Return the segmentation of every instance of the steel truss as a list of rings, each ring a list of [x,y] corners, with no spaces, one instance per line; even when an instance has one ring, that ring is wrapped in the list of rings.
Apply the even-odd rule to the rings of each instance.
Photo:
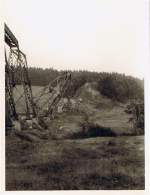
[[[33,99],[31,84],[28,73],[28,68],[26,56],[19,48],[19,44],[18,41],[5,23],[5,41],[9,47],[9,55],[7,60],[6,50],[5,53],[5,64],[6,62],[5,71],[6,76],[5,74],[6,101],[8,102],[9,110],[11,118],[18,119],[18,114],[16,111],[16,103],[20,98],[24,97],[26,108],[25,113],[28,118],[35,117],[36,117],[36,111]],[[22,84],[23,88],[23,92],[20,96],[16,101],[15,103],[14,96],[14,90],[16,86],[16,83]]]
[[[20,100],[20,99],[24,98],[25,109],[23,113],[21,114],[26,114],[26,117],[30,119],[35,118],[39,119],[39,117],[48,116],[52,119],[58,107],[58,104],[61,99],[65,94],[67,90],[71,80],[71,73],[67,72],[59,76],[52,82],[48,85],[44,87],[43,88],[40,93],[38,93],[35,97],[37,98],[33,98],[31,84],[28,73],[28,67],[27,62],[26,55],[20,50],[18,41],[16,38],[7,26],[5,23],[5,41],[6,43],[9,47],[9,55],[7,59],[6,50],[5,53],[5,60],[6,66],[5,70],[6,74],[5,78],[6,86],[5,84],[6,90],[6,94],[7,110],[10,114],[10,117],[15,120],[18,119],[18,114],[19,114],[16,110],[16,106]],[[14,91],[17,90],[17,86],[18,82],[22,87],[23,85],[23,92],[17,99],[17,101],[14,97]],[[46,111],[45,113],[44,106],[46,107]]]

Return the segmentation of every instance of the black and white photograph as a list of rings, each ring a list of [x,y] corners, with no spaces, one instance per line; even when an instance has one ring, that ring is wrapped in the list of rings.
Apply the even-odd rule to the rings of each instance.
[[[4,32],[3,47],[5,78],[5,134],[5,191],[32,191],[99,190],[145,190],[145,89],[145,72],[147,60],[147,13],[148,1],[144,0],[4,0],[4,17],[3,28]]]

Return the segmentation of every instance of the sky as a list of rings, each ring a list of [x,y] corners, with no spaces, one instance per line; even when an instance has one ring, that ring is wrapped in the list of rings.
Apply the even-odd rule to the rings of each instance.
[[[59,70],[80,70],[116,72],[123,73],[141,78],[143,78],[146,60],[147,24],[147,0],[4,0],[5,16],[5,21],[19,41],[20,47],[23,52],[26,53],[28,61],[28,66],[47,68],[52,67]]]

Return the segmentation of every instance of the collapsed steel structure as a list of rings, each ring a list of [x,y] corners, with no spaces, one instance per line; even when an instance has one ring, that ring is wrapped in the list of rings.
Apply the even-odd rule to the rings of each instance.
[[[37,118],[41,116],[47,116],[52,117],[56,111],[57,109],[58,104],[60,100],[64,95],[65,94],[70,82],[71,78],[71,74],[68,72],[65,73],[56,78],[53,82],[43,88],[40,92],[41,93],[36,94],[35,99],[33,96],[30,78],[29,79],[27,60],[26,55],[20,50],[19,43],[17,39],[6,24],[5,25],[4,27],[5,31],[5,42],[9,48],[9,54],[7,58],[6,49],[5,50],[5,74],[6,108],[6,114],[10,114],[9,115],[12,120],[18,120],[18,115],[21,114],[25,114],[28,119]],[[21,113],[17,112],[16,108],[17,104],[23,97],[24,101],[25,109],[23,113]],[[17,83],[21,84],[22,88],[23,86],[23,91],[21,95],[16,100],[14,96],[14,91],[15,91],[17,87]]]

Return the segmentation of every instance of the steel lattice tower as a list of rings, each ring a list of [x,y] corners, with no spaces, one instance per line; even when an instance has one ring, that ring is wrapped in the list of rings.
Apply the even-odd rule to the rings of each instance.
[[[5,23],[5,41],[6,43],[9,47],[9,55],[7,59],[6,50],[5,53],[5,80],[6,96],[6,100],[8,108],[10,115],[11,118],[18,119],[18,114],[16,111],[16,101],[18,101],[23,97],[24,97],[25,105],[25,113],[28,118],[35,117],[36,117],[36,112],[35,105],[33,101],[33,98],[31,84],[28,73],[28,67],[27,62],[26,55],[20,50],[18,41]],[[15,102],[14,97],[14,89],[16,86],[16,82],[17,82],[23,86],[23,92],[20,96]]]

